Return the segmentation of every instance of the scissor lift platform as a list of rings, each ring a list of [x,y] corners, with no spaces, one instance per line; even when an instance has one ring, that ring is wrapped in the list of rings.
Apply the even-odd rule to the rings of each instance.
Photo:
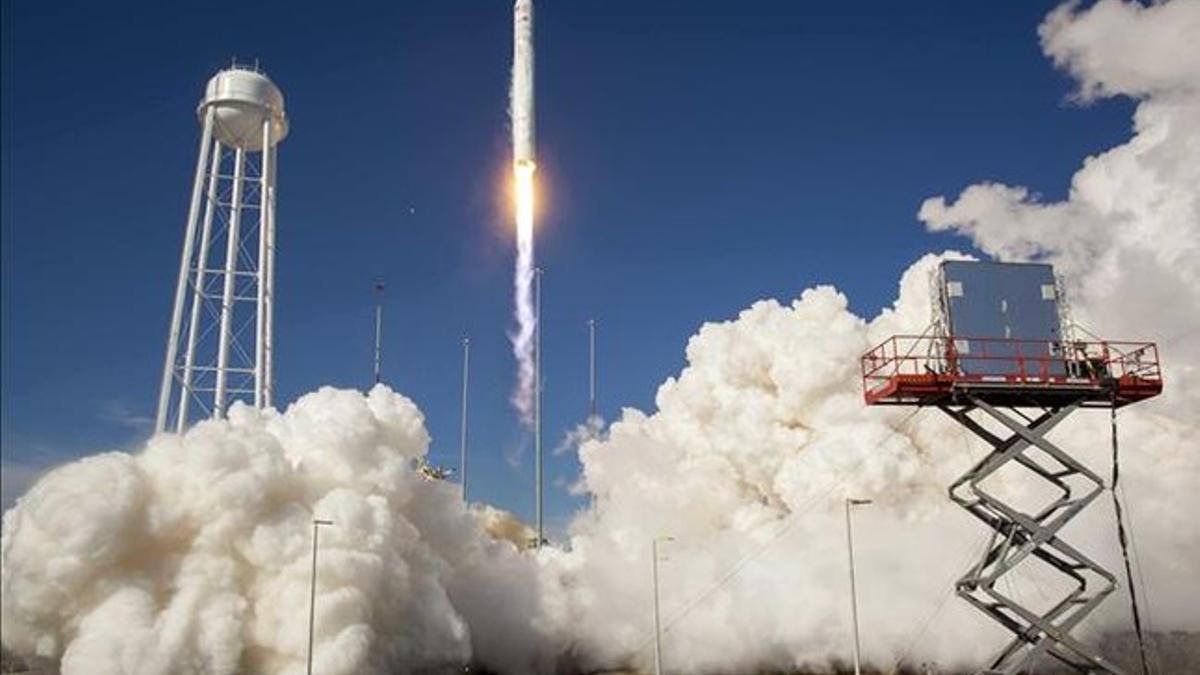
[[[897,335],[888,339],[861,357],[865,401],[871,405],[936,405],[966,401],[968,396],[983,397],[995,407],[1050,407],[1077,403],[1082,407],[1119,407],[1157,396],[1163,389],[1157,346],[1152,342],[1059,341]]]
[[[1023,340],[945,336],[894,336],[862,356],[864,398],[869,405],[935,406],[990,445],[993,450],[950,486],[949,497],[993,530],[988,550],[956,584],[957,594],[1010,630],[1015,636],[981,672],[990,675],[1016,675],[1029,672],[1046,655],[1080,672],[1122,675],[1120,670],[1069,633],[1117,587],[1116,577],[1057,535],[1068,522],[1105,491],[1102,478],[1046,438],[1046,434],[1078,408],[1116,408],[1156,396],[1163,390],[1156,344],[1145,342]],[[1071,588],[1039,611],[1023,605],[999,584],[1002,577],[1034,559],[1063,575]],[[1050,484],[1058,495],[1035,510],[1018,508],[990,491],[984,481],[1013,462]],[[975,418],[977,412],[1001,425],[999,434]]]

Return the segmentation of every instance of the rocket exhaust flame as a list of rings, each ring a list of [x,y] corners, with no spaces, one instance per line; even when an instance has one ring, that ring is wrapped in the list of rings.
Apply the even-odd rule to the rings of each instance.
[[[534,174],[536,166],[534,158],[534,113],[533,90],[534,73],[532,32],[533,24],[531,0],[518,0],[514,6],[514,45],[510,102],[513,160],[515,217],[517,233],[517,253],[514,286],[517,329],[511,336],[514,354],[518,362],[518,377],[512,400],[524,424],[529,425],[533,422],[534,370],[533,338],[537,319],[533,306],[532,289],[534,262]]]

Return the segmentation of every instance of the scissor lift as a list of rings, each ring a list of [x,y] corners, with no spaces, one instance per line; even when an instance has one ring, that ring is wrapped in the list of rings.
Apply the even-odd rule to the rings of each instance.
[[[1163,390],[1157,350],[1153,343],[1133,343],[971,338],[948,336],[894,336],[862,357],[865,402],[871,405],[936,406],[992,447],[991,452],[950,485],[950,498],[992,529],[991,540],[982,558],[956,583],[957,594],[1010,630],[1015,636],[982,672],[991,675],[1029,673],[1045,654],[1083,673],[1123,673],[1070,633],[1118,586],[1115,576],[1058,536],[1063,527],[1106,489],[1103,479],[1045,437],[1051,430],[1079,408],[1116,408],[1158,395]],[[1047,606],[1034,609],[1002,589],[1001,580],[1017,568],[1036,559],[1061,575],[1071,588]],[[1035,508],[1014,504],[988,489],[985,480],[1015,463],[1053,487],[1056,497]],[[1003,431],[996,433],[982,422],[992,419]]]

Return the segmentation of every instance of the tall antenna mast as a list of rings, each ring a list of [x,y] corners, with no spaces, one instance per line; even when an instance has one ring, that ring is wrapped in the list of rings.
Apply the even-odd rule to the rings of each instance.
[[[543,515],[543,488],[542,431],[541,415],[543,382],[541,369],[542,355],[541,339],[542,335],[542,315],[541,304],[542,268],[534,269],[535,316],[534,375],[534,418],[535,462],[535,490],[536,536],[535,548],[541,548],[544,538]]]
[[[460,433],[460,477],[463,502],[469,504],[467,476],[467,447],[468,425],[468,395],[469,373],[470,341],[469,337],[464,337],[462,341],[463,349],[461,406]]]
[[[375,300],[374,316],[375,330],[373,383],[377,384],[381,383],[381,361],[382,339],[382,297],[385,286],[383,280],[378,280],[374,285],[373,289]]]
[[[276,153],[289,128],[281,91],[260,71],[235,65],[211,77],[197,112],[202,130],[165,353],[155,424],[155,432],[186,430],[193,406],[209,417],[222,417],[234,399],[250,399],[257,408],[272,406]]]
[[[596,319],[589,319],[587,323],[589,331],[589,406],[588,421],[591,425],[597,417],[596,382],[597,378],[596,359]]]

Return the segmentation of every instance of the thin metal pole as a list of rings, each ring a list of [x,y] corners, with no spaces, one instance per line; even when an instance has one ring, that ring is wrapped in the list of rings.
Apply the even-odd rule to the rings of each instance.
[[[658,566],[658,545],[659,539],[655,537],[652,541],[652,575],[653,597],[654,641],[655,675],[662,675],[662,656],[659,587]]]
[[[184,370],[181,383],[176,423],[176,431],[181,434],[186,428],[193,383],[193,369],[195,361],[195,352],[205,295],[204,291],[214,215],[218,207],[217,200],[222,147],[218,141],[214,141],[208,181],[207,200],[204,213],[200,244],[197,254],[193,285],[193,296],[189,323]]]
[[[846,498],[845,503],[845,514],[851,595],[851,605],[854,645],[854,669],[855,675],[861,675],[861,655],[856,588],[856,579],[854,558],[851,513],[851,507],[855,505],[872,503],[868,500],[861,500]]]
[[[308,675],[312,674],[313,650],[315,619],[315,590],[317,567],[318,535],[319,536],[318,524],[315,519],[313,522],[313,536],[312,561],[310,581],[310,612],[308,630],[307,667],[307,671]]]
[[[541,369],[542,351],[541,344],[542,322],[541,299],[542,271],[540,267],[534,269],[535,312],[534,390],[535,478],[536,542],[535,547],[540,549],[544,538],[543,515],[543,497],[542,490],[543,476],[541,412],[542,400],[542,376]]]
[[[469,337],[464,337],[462,342],[463,348],[460,435],[460,477],[463,503],[469,503],[467,475],[467,448],[468,426],[468,395],[469,373],[470,343]]]
[[[257,409],[265,406],[265,332],[266,276],[269,271],[266,267],[269,230],[268,223],[269,198],[268,177],[271,166],[271,117],[263,121],[260,181],[260,206],[259,210],[258,255],[256,282],[257,295],[255,312],[256,328],[255,338],[254,389],[254,404]]]
[[[245,150],[239,147],[235,153],[235,160],[230,219],[226,234],[227,240],[223,293],[221,309],[213,413],[215,417],[223,416],[226,408],[226,393],[230,342],[232,338],[233,308],[235,293],[236,270],[240,244],[240,234],[239,230],[241,210],[243,177],[245,161]]]
[[[308,630],[307,674],[312,675],[315,617],[315,595],[317,568],[318,534],[320,525],[333,525],[332,521],[317,519],[313,519],[313,541],[310,589],[310,612]]]
[[[382,331],[382,295],[384,288],[383,282],[376,282],[374,287],[375,295],[375,313],[374,311],[375,322],[374,370],[373,382],[378,385],[381,381],[381,353]]]
[[[591,423],[596,419],[597,413],[596,390],[596,323],[595,319],[588,319],[589,337],[589,413],[588,422]]]
[[[208,157],[208,147],[212,139],[214,116],[213,107],[206,110],[198,155],[189,210],[185,227],[185,236],[178,277],[160,387],[155,428],[157,433],[165,430],[180,333],[189,267],[191,262],[205,174],[205,163]]]
[[[381,340],[382,308],[378,301],[375,308],[375,339],[374,362],[374,374],[373,381],[377,384],[381,382]]]

